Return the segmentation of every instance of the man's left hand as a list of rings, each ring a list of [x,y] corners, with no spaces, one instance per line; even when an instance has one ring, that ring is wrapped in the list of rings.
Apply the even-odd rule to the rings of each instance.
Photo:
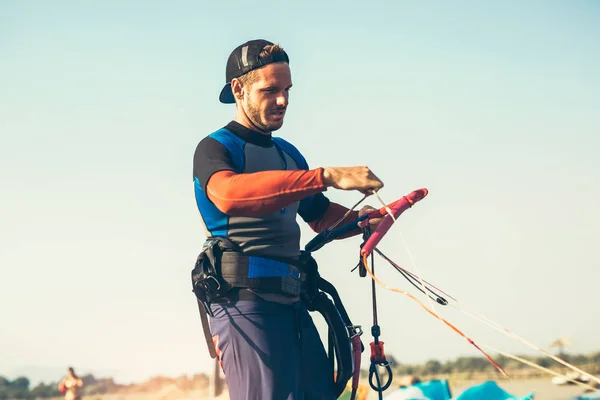
[[[371,230],[371,231],[375,230],[381,221],[382,221],[383,217],[381,217],[377,218],[369,219],[369,226]],[[359,217],[361,217],[366,214],[370,213],[377,210],[377,209],[374,208],[368,205],[366,205],[360,210],[359,211]]]

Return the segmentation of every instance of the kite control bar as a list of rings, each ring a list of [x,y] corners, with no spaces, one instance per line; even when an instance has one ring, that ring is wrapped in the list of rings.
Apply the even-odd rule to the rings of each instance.
[[[328,228],[322,231],[310,241],[306,244],[305,249],[306,251],[311,252],[318,250],[328,243],[359,228],[360,223],[368,219],[380,218],[386,214],[386,207],[381,208],[371,212],[360,217],[353,221],[334,229]],[[388,207],[394,206],[397,202],[393,202]]]
[[[351,222],[345,224],[337,228],[332,229],[328,228],[321,232],[305,245],[305,251],[310,252],[318,250],[328,243],[359,228],[359,224],[365,220],[384,217],[380,224],[365,243],[361,251],[361,255],[369,255],[392,225],[393,221],[399,217],[403,212],[417,202],[424,198],[428,193],[427,189],[423,188],[414,191],[396,201],[392,202],[387,207],[383,207],[370,213],[364,215]],[[386,210],[386,208],[390,209],[393,215],[393,219]]]

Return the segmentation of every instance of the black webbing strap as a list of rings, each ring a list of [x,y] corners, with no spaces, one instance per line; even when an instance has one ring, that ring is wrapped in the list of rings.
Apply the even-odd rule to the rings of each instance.
[[[274,293],[281,293],[293,296],[299,296],[301,292],[303,282],[306,280],[306,274],[297,267],[288,263],[268,258],[254,256],[250,256],[234,252],[225,251],[223,252],[217,269],[219,276],[233,288],[243,288],[256,289],[267,292]]]
[[[204,334],[210,357],[213,359],[217,358],[216,349],[213,340],[208,319],[206,310],[204,305],[198,300],[197,302],[199,310],[201,320]]]
[[[337,369],[334,380],[334,388],[336,398],[340,396],[344,391],[348,381],[352,378],[353,370],[352,348],[349,339],[346,325],[334,304],[327,296],[324,292],[319,292],[319,294],[313,298],[311,306],[312,310],[320,313],[326,322],[328,327],[328,355],[331,365],[337,364]]]

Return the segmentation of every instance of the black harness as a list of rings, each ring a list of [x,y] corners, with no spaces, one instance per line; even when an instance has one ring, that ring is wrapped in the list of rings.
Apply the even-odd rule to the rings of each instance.
[[[363,333],[359,326],[353,325],[334,286],[319,275],[317,263],[309,252],[302,251],[299,259],[294,261],[260,257],[242,254],[234,244],[223,238],[209,238],[205,243],[191,274],[193,290],[197,299],[205,337],[210,356],[216,358],[216,351],[209,325],[207,315],[212,316],[211,303],[228,301],[234,289],[254,289],[271,293],[277,293],[301,299],[309,311],[319,312],[328,324],[328,356],[332,365],[338,367],[333,378],[337,398],[342,394],[349,380],[353,378],[353,399],[358,383],[358,372],[360,368],[360,354],[365,349],[359,337]]]

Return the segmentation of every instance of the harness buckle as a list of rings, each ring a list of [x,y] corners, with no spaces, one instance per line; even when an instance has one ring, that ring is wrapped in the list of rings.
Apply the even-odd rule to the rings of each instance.
[[[204,309],[209,316],[214,317],[213,313],[210,306],[210,302],[208,298],[207,292],[203,291],[204,287],[199,280],[194,286],[193,291],[199,303],[201,303]]]
[[[353,325],[345,327],[348,329],[349,338],[352,339],[357,336],[361,336],[363,333],[363,331],[361,325]]]
[[[197,286],[201,286],[202,289],[207,293],[214,293],[218,292],[221,288],[221,284],[218,280],[214,275],[209,275],[204,278],[205,279],[199,280],[196,284]]]

